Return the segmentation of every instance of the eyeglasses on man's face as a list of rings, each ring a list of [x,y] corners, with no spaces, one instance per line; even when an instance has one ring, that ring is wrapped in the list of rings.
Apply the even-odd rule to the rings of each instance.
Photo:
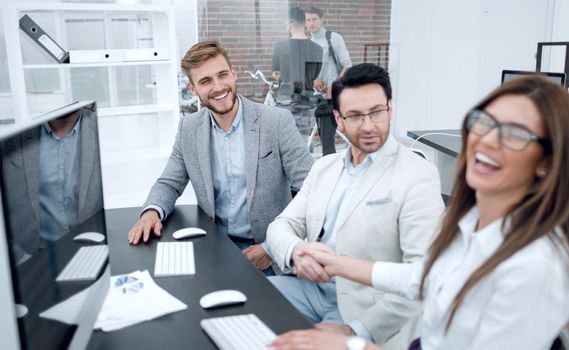
[[[359,126],[363,125],[365,118],[369,117],[372,122],[378,124],[387,122],[389,118],[389,106],[380,106],[372,111],[366,114],[350,114],[343,116],[341,112],[339,112],[341,117],[345,120],[347,124],[354,126]]]
[[[516,123],[506,122],[508,123],[501,123],[493,116],[487,112],[482,110],[472,110],[467,114],[465,122],[466,129],[474,134],[481,136],[485,136],[495,128],[497,128],[499,132],[499,138],[502,145],[507,148],[517,151],[523,151],[531,142],[538,142],[546,151],[549,147],[549,140],[541,137],[531,132],[526,126]]]

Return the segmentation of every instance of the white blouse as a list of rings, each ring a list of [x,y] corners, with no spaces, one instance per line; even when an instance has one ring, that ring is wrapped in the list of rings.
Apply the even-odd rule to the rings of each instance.
[[[569,319],[569,259],[546,237],[537,240],[502,263],[468,292],[458,309],[447,333],[445,329],[451,305],[456,295],[469,277],[503,242],[501,218],[475,233],[479,212],[474,208],[459,221],[460,232],[446,251],[437,259],[426,280],[422,320],[421,345],[424,350],[439,349],[532,349],[549,349],[553,340]],[[372,274],[372,283],[376,289],[414,299],[419,298],[419,287],[425,260],[421,260],[410,264],[401,263],[375,262]]]

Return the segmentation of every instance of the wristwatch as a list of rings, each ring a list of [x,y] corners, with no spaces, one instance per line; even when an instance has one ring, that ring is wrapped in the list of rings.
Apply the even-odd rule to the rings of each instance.
[[[350,336],[346,341],[346,349],[349,350],[365,350],[366,346],[366,341],[362,338],[355,336]]]

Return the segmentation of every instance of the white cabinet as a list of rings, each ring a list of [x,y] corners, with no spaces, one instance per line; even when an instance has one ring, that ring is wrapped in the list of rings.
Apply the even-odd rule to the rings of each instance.
[[[152,113],[177,110],[177,70],[178,60],[176,56],[174,13],[173,7],[169,5],[139,5],[101,4],[12,1],[7,4],[6,29],[6,41],[9,53],[8,62],[11,72],[10,76],[19,106],[18,119],[30,118],[76,100],[96,99],[102,116],[130,114],[136,105],[141,113]],[[25,13],[55,39],[58,44],[83,59],[75,59],[74,63],[58,64],[41,47],[18,28],[18,21]],[[125,51],[124,59],[114,60],[98,60],[95,53],[107,51],[115,53]],[[146,58],[134,61],[132,55],[143,54],[149,49],[161,53],[159,59]],[[91,54],[92,60],[84,59]]]
[[[145,195],[163,167],[173,144],[179,118],[178,76],[179,62],[175,30],[175,8],[169,0],[102,0],[98,3],[94,0],[53,1],[0,0],[1,19],[7,53],[4,59],[0,50],[0,78],[9,75],[8,88],[0,82],[0,113],[9,108],[11,117],[17,123],[24,123],[41,114],[78,100],[95,100],[98,106],[100,139],[106,207],[141,205]],[[19,19],[27,14],[65,50],[71,52],[72,63],[59,63],[19,28]],[[195,0],[188,0],[193,12],[195,19]]]

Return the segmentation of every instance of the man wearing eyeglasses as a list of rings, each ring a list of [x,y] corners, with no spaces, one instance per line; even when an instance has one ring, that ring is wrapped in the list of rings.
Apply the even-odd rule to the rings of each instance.
[[[406,349],[411,339],[414,324],[410,321],[419,314],[419,304],[391,294],[383,294],[371,288],[340,278],[332,281],[323,268],[303,252],[311,249],[335,251],[339,255],[352,256],[373,261],[412,262],[423,256],[432,240],[444,208],[440,192],[440,179],[434,166],[399,144],[389,132],[393,112],[389,74],[382,68],[369,62],[350,67],[344,76],[332,85],[332,97],[335,117],[339,127],[352,144],[344,153],[325,157],[315,163],[297,196],[269,226],[267,233],[268,247],[275,261],[289,276],[270,277],[271,281],[291,303],[321,330],[355,335],[382,344],[388,349]]]

